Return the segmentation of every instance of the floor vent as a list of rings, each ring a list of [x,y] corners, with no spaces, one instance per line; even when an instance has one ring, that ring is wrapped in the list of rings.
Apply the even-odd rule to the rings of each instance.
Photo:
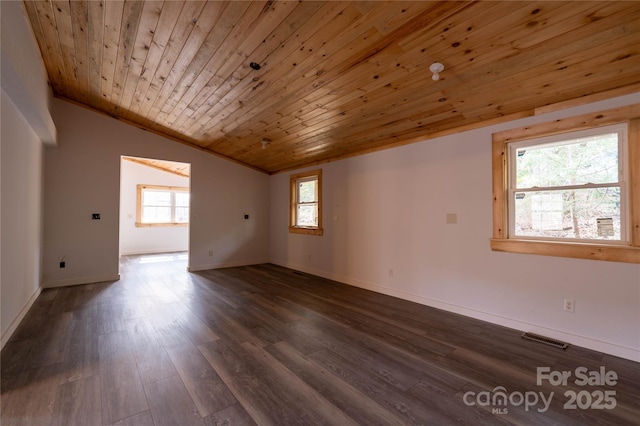
[[[563,349],[567,349],[569,345],[567,343],[556,340],[546,337],[532,333],[526,332],[522,334],[522,338],[524,339],[533,341],[549,345],[558,348]]]

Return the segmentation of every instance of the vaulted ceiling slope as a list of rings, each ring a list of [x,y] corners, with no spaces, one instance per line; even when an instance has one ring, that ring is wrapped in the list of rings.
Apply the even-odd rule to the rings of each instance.
[[[269,173],[320,163],[415,141],[486,123],[534,114],[536,108],[604,92],[622,94],[640,90],[640,2],[596,1],[575,2],[353,1],[206,1],[108,1],[25,1],[26,10],[38,42],[55,95],[82,104],[128,122]],[[437,60],[446,68],[435,82],[428,67]]]

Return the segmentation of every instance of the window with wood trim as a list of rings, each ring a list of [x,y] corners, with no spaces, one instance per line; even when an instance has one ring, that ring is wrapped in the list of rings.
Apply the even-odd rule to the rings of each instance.
[[[637,105],[493,134],[494,229],[491,244],[493,250],[500,251],[625,262],[640,263],[640,122]]]
[[[323,235],[322,222],[322,170],[315,170],[313,171],[296,174],[290,176],[290,223],[289,230],[293,233],[297,233],[315,235]]]
[[[149,185],[139,184],[137,187],[137,213],[136,226],[140,227],[151,226],[187,226],[189,219],[189,188],[180,187]]]

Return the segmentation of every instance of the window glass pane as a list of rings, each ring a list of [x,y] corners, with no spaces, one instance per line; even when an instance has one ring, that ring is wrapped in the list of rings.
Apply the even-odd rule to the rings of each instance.
[[[601,188],[530,192],[515,192],[515,235],[526,237],[559,238],[605,240],[621,240],[620,209],[620,187],[615,187]]]
[[[318,206],[316,202],[311,204],[304,204],[298,205],[297,216],[297,226],[307,226],[314,227],[318,225],[318,220],[317,222],[318,214]]]
[[[516,188],[523,188],[563,186],[589,184],[614,183],[618,182],[618,134],[613,132],[605,134],[570,140],[560,144],[555,143],[518,148],[516,152]]]
[[[187,207],[176,207],[175,210],[175,221],[178,223],[188,223],[189,219],[189,208]]]
[[[148,206],[171,206],[171,193],[168,191],[161,191],[143,190],[143,205]]]
[[[316,193],[317,179],[307,181],[299,182],[298,195],[298,203],[316,202]]]
[[[142,223],[171,223],[171,207],[149,207],[147,206],[142,208]]]
[[[175,205],[178,206],[183,206],[188,207],[189,205],[189,193],[185,192],[175,192]]]

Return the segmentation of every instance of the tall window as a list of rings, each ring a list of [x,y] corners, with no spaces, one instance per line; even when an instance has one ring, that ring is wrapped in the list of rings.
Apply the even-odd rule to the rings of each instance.
[[[613,242],[626,244],[628,240],[626,221],[628,211],[626,177],[626,124],[623,124],[516,142],[509,144],[509,193],[508,197],[509,225],[509,238]]]
[[[157,186],[149,185],[137,185],[137,217],[136,226],[186,226],[189,221],[189,189],[184,187]]]
[[[322,235],[322,170],[314,170],[314,171],[291,175],[290,180],[291,205],[290,212],[290,232],[317,235]]]
[[[497,251],[636,263],[640,263],[640,124],[638,104],[505,131],[493,134],[493,235],[490,248]]]

